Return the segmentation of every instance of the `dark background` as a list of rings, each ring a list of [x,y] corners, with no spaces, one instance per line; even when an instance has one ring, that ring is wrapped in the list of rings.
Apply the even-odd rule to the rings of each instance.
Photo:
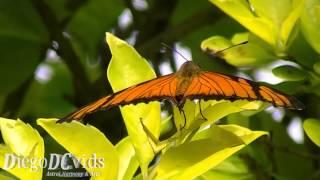
[[[242,73],[254,79],[255,68],[265,68],[265,63],[255,67],[237,68],[228,64],[224,60],[211,57],[200,50],[200,43],[205,39],[214,35],[220,35],[230,38],[235,32],[247,32],[244,28],[210,3],[206,1],[178,0],[149,0],[145,1],[115,0],[0,0],[0,116],[14,119],[19,118],[37,128],[44,138],[46,147],[46,154],[66,151],[40,128],[36,124],[36,118],[61,118],[76,109],[112,92],[106,76],[106,71],[111,55],[105,40],[105,32],[111,32],[119,38],[132,42],[137,51],[151,63],[158,76],[162,74],[160,68],[163,63],[167,63],[173,72],[177,71],[176,59],[171,51],[163,51],[162,41],[172,47],[185,47],[192,53],[192,58],[202,69],[233,74]],[[320,160],[319,149],[303,133],[301,124],[304,119],[312,117],[320,118],[319,84],[306,79],[298,82],[284,82],[272,86],[300,98],[307,107],[305,111],[275,110],[263,111],[250,117],[238,115],[227,117],[224,122],[230,122],[244,124],[252,129],[271,131],[271,140],[262,139],[251,146],[255,151],[254,155],[243,155],[243,159],[256,178],[269,179],[279,177],[311,178],[315,179],[320,178],[319,164]],[[117,107],[105,112],[100,112],[90,115],[85,119],[107,135],[114,144],[127,134]],[[304,70],[319,77],[312,69],[312,65],[319,57],[300,34],[290,49],[295,59],[308,59],[308,63],[300,64]],[[294,141],[286,129],[293,125],[297,134],[302,133],[302,140]],[[122,25],[128,18],[128,12],[131,16],[129,23]],[[278,122],[273,120],[278,112],[278,118]]]

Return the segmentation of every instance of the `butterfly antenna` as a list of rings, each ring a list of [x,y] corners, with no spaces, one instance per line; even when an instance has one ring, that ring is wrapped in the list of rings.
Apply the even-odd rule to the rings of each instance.
[[[230,46],[224,49],[218,51],[213,54],[218,54],[226,50],[233,48],[237,46],[243,45],[248,43],[248,41],[246,41],[236,44]]]
[[[187,61],[191,61],[188,59],[175,49],[174,49],[168,45],[162,42],[161,45],[167,48],[168,49],[169,49],[174,52],[176,52],[178,54]]]

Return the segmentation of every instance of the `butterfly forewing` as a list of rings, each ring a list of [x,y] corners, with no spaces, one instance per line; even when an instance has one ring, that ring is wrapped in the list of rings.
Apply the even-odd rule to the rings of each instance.
[[[163,76],[159,78],[150,80],[134,86],[128,88],[120,91],[108,96],[102,98],[86,106],[85,106],[63,118],[58,121],[60,123],[65,121],[78,120],[82,119],[86,115],[103,109],[107,109],[114,106],[131,104],[135,104],[141,102],[147,102],[165,99],[169,100],[174,101],[175,94],[176,90],[176,81],[174,73],[169,75]]]
[[[193,79],[192,83],[189,87],[185,94],[185,98],[194,99],[214,99],[218,100],[220,99],[235,100],[239,99],[252,100],[258,100],[267,102],[271,103],[276,106],[284,107],[294,109],[303,109],[303,105],[293,97],[280,92],[276,90],[246,79],[233,76],[226,75],[218,73],[212,72],[203,71],[197,77]]]

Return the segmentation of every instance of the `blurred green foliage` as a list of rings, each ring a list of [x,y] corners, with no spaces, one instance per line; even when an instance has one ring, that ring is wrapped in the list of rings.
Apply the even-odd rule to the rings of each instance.
[[[36,119],[41,117],[50,118],[60,118],[73,110],[113,91],[107,79],[107,67],[111,58],[111,53],[105,41],[105,32],[109,32],[122,39],[130,41],[141,56],[147,59],[157,76],[163,75],[161,68],[165,63],[173,71],[178,70],[175,54],[169,51],[163,53],[160,42],[173,46],[178,44],[189,49],[193,59],[202,69],[223,72],[269,82],[273,79],[272,74],[281,79],[280,83],[271,86],[295,96],[306,105],[306,109],[302,111],[267,109],[263,108],[243,111],[244,101],[236,104],[225,102],[210,102],[203,106],[210,106],[203,112],[208,116],[211,123],[219,119],[220,124],[236,124],[255,131],[270,131],[269,137],[259,139],[213,168],[212,161],[208,169],[201,168],[185,171],[201,179],[319,179],[320,153],[319,145],[320,93],[320,42],[319,38],[320,20],[320,0],[274,0],[270,1],[256,0],[214,0],[197,2],[190,0],[147,0],[143,1],[113,0],[0,0],[0,116],[13,119],[20,118],[37,129],[45,142],[45,158],[50,153],[72,151],[46,129],[46,131],[36,124]],[[94,132],[104,133],[109,149],[104,152],[115,152],[114,147],[120,155],[118,177],[139,178],[138,165],[143,166],[142,172],[146,173],[149,162],[154,158],[151,151],[144,157],[140,148],[144,146],[150,149],[145,136],[136,136],[134,140],[130,139],[139,123],[128,120],[126,116],[122,117],[117,107],[106,112],[100,112],[89,116],[84,120],[97,128]],[[208,158],[213,145],[222,142],[196,141],[203,152],[190,152],[194,150],[185,145],[192,155],[199,154],[195,158],[191,167],[197,163],[201,167],[203,162],[196,159],[207,152]],[[159,130],[159,115],[155,121],[148,120],[146,124],[157,138]],[[190,127],[194,128],[200,125],[195,119],[199,118],[189,110],[188,121]],[[166,160],[155,170],[166,173],[173,162]],[[169,122],[165,127],[169,130],[159,138],[172,137],[176,130]],[[163,104],[161,110],[169,115],[176,111],[167,104]],[[169,156],[180,152],[179,147],[169,150],[164,159],[173,160]],[[256,75],[263,69],[268,70],[270,74],[261,78]],[[244,41],[249,42],[215,54],[216,52]],[[122,54],[120,67],[130,60],[125,58],[126,54]],[[182,118],[175,112],[173,120],[177,124]],[[186,156],[175,156],[177,164]],[[302,140],[295,140],[292,135],[302,135]],[[197,110],[191,102],[186,108]],[[114,83],[119,83],[117,75],[113,75]],[[81,144],[72,141],[74,148]],[[191,132],[178,132],[183,136]],[[2,170],[0,176],[8,177]],[[189,176],[179,173],[174,176]],[[9,139],[2,134],[4,140]],[[44,175],[44,179],[52,179]],[[127,125],[128,137],[125,129]]]

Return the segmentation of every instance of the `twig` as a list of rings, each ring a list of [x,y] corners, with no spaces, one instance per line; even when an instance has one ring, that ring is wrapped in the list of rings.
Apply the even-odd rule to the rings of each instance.
[[[52,42],[56,41],[60,46],[56,50],[59,55],[64,61],[71,72],[73,77],[74,88],[76,93],[76,97],[82,97],[76,100],[80,99],[84,102],[75,102],[79,105],[86,103],[93,99],[90,95],[96,94],[92,92],[91,84],[86,74],[85,68],[83,66],[79,58],[73,48],[68,38],[63,35],[64,29],[59,22],[53,12],[48,5],[44,1],[40,0],[32,0],[33,5],[41,17],[43,22],[47,29],[50,35],[50,38]]]
[[[14,91],[9,93],[5,99],[4,106],[1,111],[1,116],[9,118],[15,118],[16,115],[23,102],[23,100],[33,80],[33,74],[32,74],[15,90]]]

